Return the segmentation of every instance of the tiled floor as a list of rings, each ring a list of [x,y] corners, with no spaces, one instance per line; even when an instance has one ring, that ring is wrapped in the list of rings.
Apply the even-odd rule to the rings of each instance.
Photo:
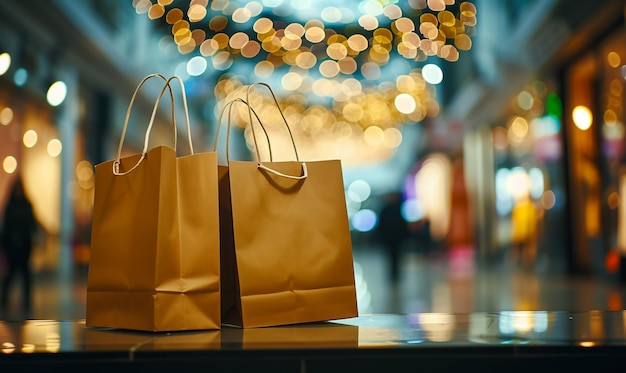
[[[389,280],[386,256],[382,248],[375,246],[365,247],[361,246],[354,249],[355,268],[360,314],[439,312],[451,313],[488,312],[511,310],[581,311],[590,310],[624,310],[626,291],[626,285],[613,280],[588,277],[572,278],[556,273],[524,269],[506,261],[488,266],[475,265],[471,250],[457,250],[451,255],[433,255],[428,257],[412,252],[404,253],[401,259],[401,279],[393,285]],[[55,273],[38,273],[35,277],[33,309],[30,315],[23,315],[17,306],[19,302],[19,282],[13,290],[11,309],[2,318],[11,319],[30,318],[64,320],[85,318],[86,268],[80,268],[69,278],[63,279]]]

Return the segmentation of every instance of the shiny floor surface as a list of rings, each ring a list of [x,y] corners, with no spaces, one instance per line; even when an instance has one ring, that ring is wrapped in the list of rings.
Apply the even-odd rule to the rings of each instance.
[[[191,371],[234,372],[266,371],[279,372],[308,372],[353,371],[366,372],[422,370],[442,372],[477,371],[509,372],[550,371],[585,372],[612,371],[626,363],[625,315],[622,311],[559,312],[533,311],[461,314],[429,313],[402,315],[362,315],[356,318],[305,324],[246,329],[223,327],[219,330],[153,333],[86,327],[83,321],[57,321],[35,320],[0,322],[0,365],[8,371],[37,372],[52,368],[61,368],[66,372],[148,371],[153,372]]]
[[[388,268],[388,257],[380,247],[358,247],[354,251],[355,269],[359,310],[360,314],[466,313],[510,311],[560,311],[623,310],[626,303],[626,284],[605,276],[589,276],[571,277],[540,263],[531,268],[525,268],[507,258],[488,266],[476,264],[471,250],[457,250],[449,253],[426,256],[406,251],[400,259],[400,275],[397,281],[391,281]],[[31,312],[24,314],[20,308],[20,282],[16,282],[12,291],[10,307],[0,319],[7,320],[33,319],[62,320],[85,319],[86,268],[75,268],[73,274],[62,276],[57,273],[39,273],[35,275],[33,293],[33,306]]]

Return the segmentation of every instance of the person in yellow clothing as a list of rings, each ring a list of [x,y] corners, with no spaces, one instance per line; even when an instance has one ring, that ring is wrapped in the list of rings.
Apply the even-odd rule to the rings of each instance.
[[[536,207],[528,194],[517,198],[511,214],[511,241],[513,254],[523,265],[528,266],[532,264],[536,256],[536,240],[538,221],[538,216]]]

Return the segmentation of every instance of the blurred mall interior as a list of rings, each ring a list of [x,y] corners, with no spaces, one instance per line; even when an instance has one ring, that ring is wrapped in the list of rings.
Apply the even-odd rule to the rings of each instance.
[[[180,76],[185,81],[194,151],[212,151],[219,113],[227,100],[244,96],[248,84],[265,81],[274,89],[303,160],[341,159],[352,238],[360,313],[378,313],[622,309],[626,294],[622,273],[626,251],[626,217],[621,201],[626,194],[625,157],[626,2],[619,0],[345,0],[203,0],[2,0],[0,12],[0,207],[4,207],[14,181],[21,177],[40,224],[31,261],[34,275],[32,318],[84,319],[85,275],[88,268],[95,165],[115,157],[131,95],[142,78],[151,73]],[[140,153],[153,103],[162,83],[148,82],[134,105],[123,149],[124,154]],[[292,160],[292,146],[269,94],[250,99],[271,134],[274,160]],[[234,113],[229,157],[243,160],[255,158],[246,109],[239,107]],[[150,144],[174,144],[167,97],[159,109]],[[20,316],[18,290],[14,290],[7,318]],[[186,133],[184,113],[176,105],[178,133]],[[185,155],[190,149],[179,134],[178,152]],[[261,158],[267,157],[267,145],[260,143]],[[6,261],[0,261],[0,272],[6,272]]]

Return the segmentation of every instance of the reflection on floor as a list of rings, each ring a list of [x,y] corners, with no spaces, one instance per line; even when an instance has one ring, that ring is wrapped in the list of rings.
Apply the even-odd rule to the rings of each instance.
[[[626,285],[613,280],[590,277],[573,278],[549,272],[519,268],[516,264],[504,261],[498,265],[476,266],[471,248],[458,250],[446,255],[437,253],[427,256],[412,252],[405,252],[401,259],[401,271],[399,281],[394,284],[389,279],[386,255],[382,248],[375,246],[366,247],[360,246],[354,248],[355,270],[360,314],[440,312],[449,313],[486,312],[518,310],[573,311],[600,310],[623,310],[626,293]],[[80,268],[69,278],[64,279],[54,273],[38,273],[35,278],[33,293],[33,311],[25,316],[18,307],[21,283],[17,282],[11,295],[11,307],[2,318],[11,320],[27,318],[64,320],[81,319],[85,318],[86,268]]]
[[[459,249],[447,254],[436,253],[426,256],[413,252],[405,253],[401,260],[401,277],[395,285],[388,280],[387,256],[379,246],[355,250],[355,270],[358,283],[359,308],[361,313],[404,313],[437,312],[454,313],[541,310],[558,311],[622,310],[626,294],[626,285],[613,279],[592,277],[569,277],[558,271],[551,273],[547,270],[522,268],[516,263],[505,260],[491,265],[477,265],[471,248]]]

